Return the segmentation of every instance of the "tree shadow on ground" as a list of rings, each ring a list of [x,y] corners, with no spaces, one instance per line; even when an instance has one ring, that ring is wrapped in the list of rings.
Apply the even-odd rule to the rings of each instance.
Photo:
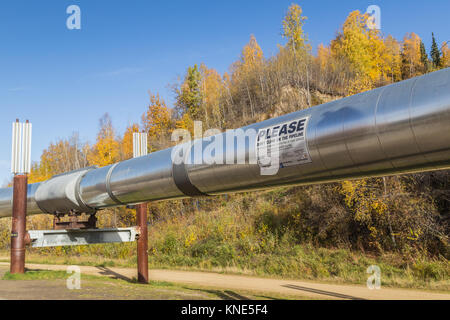
[[[284,287],[297,290],[304,291],[317,294],[330,296],[332,297],[344,299],[353,300],[364,300],[364,299],[347,295],[334,292],[327,291],[316,289],[301,286],[295,285],[288,284],[282,286]]]

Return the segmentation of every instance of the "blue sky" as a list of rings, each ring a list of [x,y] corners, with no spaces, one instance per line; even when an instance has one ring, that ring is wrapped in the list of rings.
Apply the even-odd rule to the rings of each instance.
[[[43,0],[39,1],[1,0],[0,5],[0,135],[0,183],[10,178],[11,124],[16,118],[29,119],[33,124],[32,160],[37,161],[42,151],[50,142],[70,136],[76,130],[84,141],[94,142],[98,127],[98,119],[108,111],[120,135],[129,123],[138,122],[147,105],[148,91],[157,92],[171,105],[174,98],[169,85],[175,83],[189,65],[203,62],[223,73],[239,56],[242,47],[248,42],[250,34],[254,34],[266,57],[277,53],[277,44],[284,44],[281,35],[281,22],[288,7],[293,1],[268,0],[246,1],[167,1]],[[428,50],[431,44],[431,31],[435,33],[439,43],[450,40],[449,1],[359,1],[306,0],[298,1],[308,19],[304,28],[314,49],[321,43],[327,43],[332,39],[350,11],[356,10],[365,11],[369,5],[375,4],[381,7],[382,31],[399,39],[407,32],[415,32],[421,36]],[[81,30],[68,30],[66,26],[66,8],[74,3],[81,8]]]

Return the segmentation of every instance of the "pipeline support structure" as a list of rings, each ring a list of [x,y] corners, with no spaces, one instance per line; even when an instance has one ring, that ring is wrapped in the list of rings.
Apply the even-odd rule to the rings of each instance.
[[[27,175],[15,175],[13,181],[13,196],[12,217],[11,238],[10,261],[10,270],[11,274],[21,273],[22,275],[25,271],[25,245],[26,223],[27,201],[26,202],[27,194]]]
[[[147,203],[144,203],[136,205],[136,217],[137,223],[139,230],[139,236],[137,242],[137,260],[138,274],[138,282],[144,284],[148,283],[149,279],[148,266],[148,238],[147,215]]]
[[[158,151],[100,168],[88,167],[55,176],[46,181],[27,185],[27,215],[47,213],[57,215],[69,212],[92,214],[105,208],[129,205],[138,205],[138,221],[142,232],[138,241],[138,250],[146,250],[147,209],[141,204],[145,202],[218,195],[229,193],[268,189],[280,186],[317,184],[344,180],[446,169],[450,169],[450,68],[442,70],[341,99],[260,122],[241,128],[245,132],[252,130],[257,133],[253,139],[247,135],[241,142],[239,136],[228,140],[226,132],[186,143],[180,161],[174,161],[173,155],[176,147]],[[12,188],[1,188],[0,193],[0,217],[11,217],[14,205]],[[267,158],[276,164],[276,170],[271,174],[262,174]],[[260,153],[262,149],[275,145],[280,149],[275,160],[272,152]],[[202,162],[195,161],[197,150],[211,150],[212,144],[214,151],[202,153]],[[149,267],[141,260],[138,264],[143,271],[142,279],[146,281],[145,271]],[[215,160],[227,160],[231,155],[231,159],[246,159],[244,163]],[[254,163],[247,159],[258,159]]]

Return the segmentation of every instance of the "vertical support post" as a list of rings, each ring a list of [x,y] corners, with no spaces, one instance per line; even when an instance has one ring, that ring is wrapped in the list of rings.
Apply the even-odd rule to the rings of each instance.
[[[19,273],[21,274],[25,272],[25,244],[26,222],[27,198],[27,175],[15,175],[13,182],[13,206],[11,236],[11,248],[10,271],[12,274]]]
[[[143,284],[147,284],[149,279],[148,270],[148,238],[147,215],[147,203],[144,203],[136,205],[136,212],[137,224],[139,228],[140,233],[137,242],[137,254],[138,278],[138,282]]]
[[[31,163],[31,135],[32,127],[28,120],[24,123],[19,123],[18,118],[12,125],[12,145],[11,172],[14,176],[13,181],[13,200],[12,211],[11,244],[10,273],[25,273],[25,247],[26,225],[27,197],[28,179],[27,174],[30,173]]]
[[[136,210],[136,214],[137,224],[139,228],[140,232],[139,237],[137,243],[137,250],[138,282],[143,284],[147,284],[149,279],[148,270],[148,238],[147,215],[147,209],[148,207],[146,203],[142,203],[135,206]],[[133,135],[133,156],[134,158],[143,156],[147,154],[147,135],[143,130],[142,133],[134,132]]]

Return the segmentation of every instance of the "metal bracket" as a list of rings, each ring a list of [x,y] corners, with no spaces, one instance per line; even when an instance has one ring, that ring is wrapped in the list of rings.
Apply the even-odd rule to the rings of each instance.
[[[97,229],[96,225],[97,221],[95,214],[91,214],[88,219],[87,221],[79,221],[78,219],[81,214],[75,213],[76,212],[72,212],[68,214],[69,218],[69,221],[63,222],[61,221],[61,217],[65,216],[63,215],[55,215],[53,222],[53,229],[55,230],[88,229]]]
[[[131,227],[129,228],[120,228],[98,229],[86,229],[64,230],[28,230],[29,241],[32,247],[51,247],[64,246],[83,245],[101,243],[112,243],[133,242],[139,237],[139,229],[136,227]]]

